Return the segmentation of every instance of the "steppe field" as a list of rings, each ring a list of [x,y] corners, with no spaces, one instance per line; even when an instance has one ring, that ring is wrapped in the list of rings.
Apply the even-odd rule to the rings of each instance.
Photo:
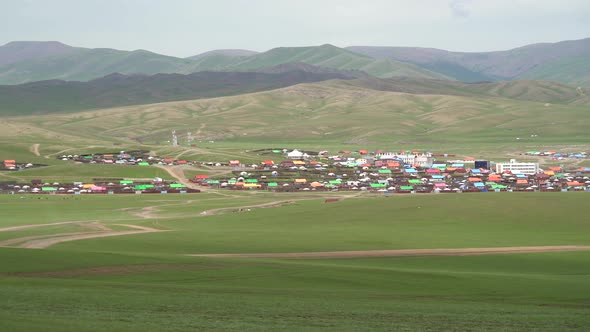
[[[4,331],[184,331],[191,330],[258,331],[294,330],[309,331],[440,331],[586,331],[590,326],[590,226],[587,209],[588,193],[501,193],[441,195],[388,195],[348,192],[308,192],[282,193],[217,190],[210,189],[197,194],[175,195],[0,195],[0,329]],[[55,159],[60,154],[145,148],[165,156],[220,161],[237,158],[257,163],[263,158],[251,150],[289,144],[271,132],[250,138],[214,140],[217,130],[206,131],[219,120],[203,121],[203,138],[196,146],[171,147],[158,141],[174,126],[154,120],[161,105],[150,105],[121,111],[133,133],[148,133],[144,142],[122,135],[122,124],[108,110],[62,115],[4,118],[2,137],[1,155],[48,166],[0,175],[1,181],[87,181],[99,177],[118,177],[139,179],[189,177],[196,173],[220,175],[220,169],[194,166],[181,169],[70,163]],[[559,129],[540,142],[517,142],[507,135],[496,142],[485,142],[486,131],[473,129],[474,140],[457,130],[434,144],[414,133],[415,142],[400,142],[401,138],[386,140],[376,131],[375,136],[355,136],[356,129],[344,126],[337,139],[318,138],[311,134],[287,147],[336,150],[352,146],[391,149],[407,145],[475,157],[484,156],[508,158],[532,146],[550,146],[561,149],[584,149],[589,142],[583,134],[566,140]],[[296,126],[298,118],[275,117],[280,126]],[[195,103],[220,102],[216,100],[175,104],[171,107],[197,107]],[[237,132],[254,124],[236,120]],[[178,110],[181,123],[194,113]],[[515,131],[529,132],[515,122]],[[408,115],[408,130],[415,130]],[[576,105],[571,112],[582,112]],[[160,122],[161,134],[155,129]]]

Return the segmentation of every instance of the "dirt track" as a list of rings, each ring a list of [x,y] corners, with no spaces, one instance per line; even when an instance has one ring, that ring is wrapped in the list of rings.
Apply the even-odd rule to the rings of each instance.
[[[590,246],[528,246],[526,247],[508,247],[486,248],[469,248],[447,249],[412,249],[390,250],[345,251],[319,252],[283,253],[263,253],[241,254],[192,254],[188,256],[220,258],[353,258],[376,257],[393,257],[416,256],[458,256],[479,255],[502,254],[537,253],[572,251],[583,251],[590,250]]]
[[[134,230],[91,232],[58,234],[26,237],[11,239],[0,242],[0,246],[35,249],[42,249],[59,243],[79,240],[97,238],[146,233],[166,231],[159,229],[143,226],[127,224],[117,224],[120,226],[131,228]]]
[[[40,156],[39,150],[40,144],[36,143],[38,144],[34,144],[30,147],[30,151],[36,156]]]

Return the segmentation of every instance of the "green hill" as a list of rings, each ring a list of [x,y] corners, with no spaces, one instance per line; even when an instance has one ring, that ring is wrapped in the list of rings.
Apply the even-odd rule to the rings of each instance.
[[[481,95],[463,96],[401,93],[363,88],[344,82],[330,82],[302,84],[276,90],[228,97],[125,107],[78,113],[29,117],[13,120],[31,132],[51,130],[61,135],[71,135],[79,138],[98,138],[105,141],[138,141],[150,144],[165,142],[171,129],[183,130],[190,129],[201,139],[249,141],[298,142],[394,142],[399,141],[432,144],[508,143],[537,134],[536,143],[580,142],[588,143],[587,129],[590,124],[586,105],[560,105],[518,100]],[[499,93],[487,90],[488,94]]]
[[[470,82],[488,80],[509,80],[513,79],[550,80],[573,85],[590,86],[590,38],[580,40],[566,41],[555,43],[543,43],[529,45],[505,51],[487,52],[452,52],[438,49],[410,47],[386,47],[356,46],[348,47],[349,50],[379,59],[392,59],[415,64],[432,71],[440,73],[458,80]]]
[[[445,95],[475,97],[495,97],[536,102],[579,105],[590,104],[590,98],[584,89],[548,81],[513,81],[493,82],[465,83],[456,81],[409,78],[396,78],[386,79],[364,78],[366,79],[353,80],[345,82],[339,82],[339,84],[384,91],[399,92],[415,94],[422,94]]]
[[[266,52],[253,55],[246,57],[237,57],[235,63],[227,65],[226,70],[251,70],[259,68],[266,67],[295,62],[299,62],[324,67],[345,70],[360,70],[376,77],[386,77],[403,76],[427,78],[447,78],[446,76],[432,72],[411,64],[389,59],[376,59],[327,44],[315,47],[284,47],[272,49]],[[218,55],[214,59],[219,59]]]
[[[0,47],[0,61],[4,53],[7,63],[0,62],[0,84],[15,84],[52,79],[86,81],[102,77],[113,73],[154,75],[160,73],[177,73],[186,74],[201,71],[249,71],[294,62],[298,62],[340,70],[361,70],[378,77],[403,76],[444,79],[446,76],[424,69],[418,66],[389,59],[375,59],[330,45],[307,47],[276,48],[267,52],[255,54],[240,52],[213,52],[190,58],[177,58],[140,50],[130,52],[110,49],[97,49],[75,48],[64,45],[66,51],[50,53],[46,56],[32,56],[16,62],[15,58],[19,53],[13,50],[14,46],[8,45]],[[29,46],[34,45],[32,41]]]
[[[275,89],[301,83],[312,82],[334,79],[347,79],[355,77],[348,73],[335,70],[330,71],[308,65],[304,68],[290,66],[285,70],[278,68],[267,68],[268,73],[250,72],[200,72],[186,75],[178,74],[134,75],[113,74],[87,82],[50,80],[17,85],[8,85],[0,86],[0,115],[14,115],[43,114],[61,112],[71,112],[110,107],[224,96]]]

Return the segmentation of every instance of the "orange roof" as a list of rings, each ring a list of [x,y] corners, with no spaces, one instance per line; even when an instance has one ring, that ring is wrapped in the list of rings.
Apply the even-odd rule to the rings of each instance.
[[[575,182],[567,182],[567,185],[570,186],[583,186],[584,184],[577,182],[573,181]]]
[[[468,178],[468,181],[471,182],[481,182],[483,181],[479,178],[475,177],[472,177]]]
[[[274,165],[274,161],[270,160],[264,160],[266,161],[262,161],[262,164],[267,165]]]
[[[311,187],[322,187],[325,186],[321,183],[317,182],[313,182],[309,185],[311,185]]]
[[[545,171],[544,174],[549,175],[555,175],[555,172],[553,171]]]
[[[307,180],[305,179],[295,179],[295,183],[307,183]]]
[[[517,179],[517,184],[528,184],[528,180],[524,179],[519,179],[518,181]]]
[[[17,162],[14,160],[4,160],[4,163],[7,164],[14,164]]]
[[[305,162],[300,160],[293,160],[293,164],[296,165],[305,165]]]

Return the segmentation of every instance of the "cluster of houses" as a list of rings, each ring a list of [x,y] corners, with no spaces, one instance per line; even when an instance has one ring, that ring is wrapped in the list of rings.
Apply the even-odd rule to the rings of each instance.
[[[542,157],[548,157],[554,160],[575,159],[584,159],[588,158],[587,153],[585,152],[571,153],[551,151],[528,151],[524,153],[524,155]]]
[[[203,186],[239,190],[306,191],[331,190],[350,190],[407,193],[441,193],[507,191],[590,191],[590,168],[582,168],[570,171],[566,171],[556,166],[542,171],[537,163],[521,163],[514,160],[504,163],[494,163],[472,160],[436,161],[432,154],[415,152],[391,153],[357,151],[358,156],[353,157],[350,152],[332,156],[324,155],[316,161],[298,154],[287,154],[287,160],[280,161],[266,160],[246,168],[234,168],[231,178],[211,178],[206,174],[197,175],[190,180]],[[240,165],[239,161],[235,160],[229,164]]]
[[[28,169],[36,167],[46,166],[47,165],[35,164],[27,162],[17,162],[16,160],[10,159],[5,159],[0,165],[0,171],[15,171]]]
[[[151,181],[139,181],[120,179],[98,179],[90,183],[86,182],[60,183],[56,182],[52,183],[45,183],[40,180],[34,180],[30,183],[0,182],[0,193],[5,194],[69,194],[73,195],[84,194],[169,194],[199,193],[198,189],[189,188],[182,184],[178,183],[165,181],[160,178],[155,178]]]
[[[137,150],[133,151],[121,151],[117,153],[105,153],[60,155],[57,158],[64,161],[73,161],[82,163],[103,164],[132,165],[142,166],[161,165],[192,165],[194,162],[182,159],[178,160],[171,158],[159,157],[150,155],[149,151],[141,150]]]

